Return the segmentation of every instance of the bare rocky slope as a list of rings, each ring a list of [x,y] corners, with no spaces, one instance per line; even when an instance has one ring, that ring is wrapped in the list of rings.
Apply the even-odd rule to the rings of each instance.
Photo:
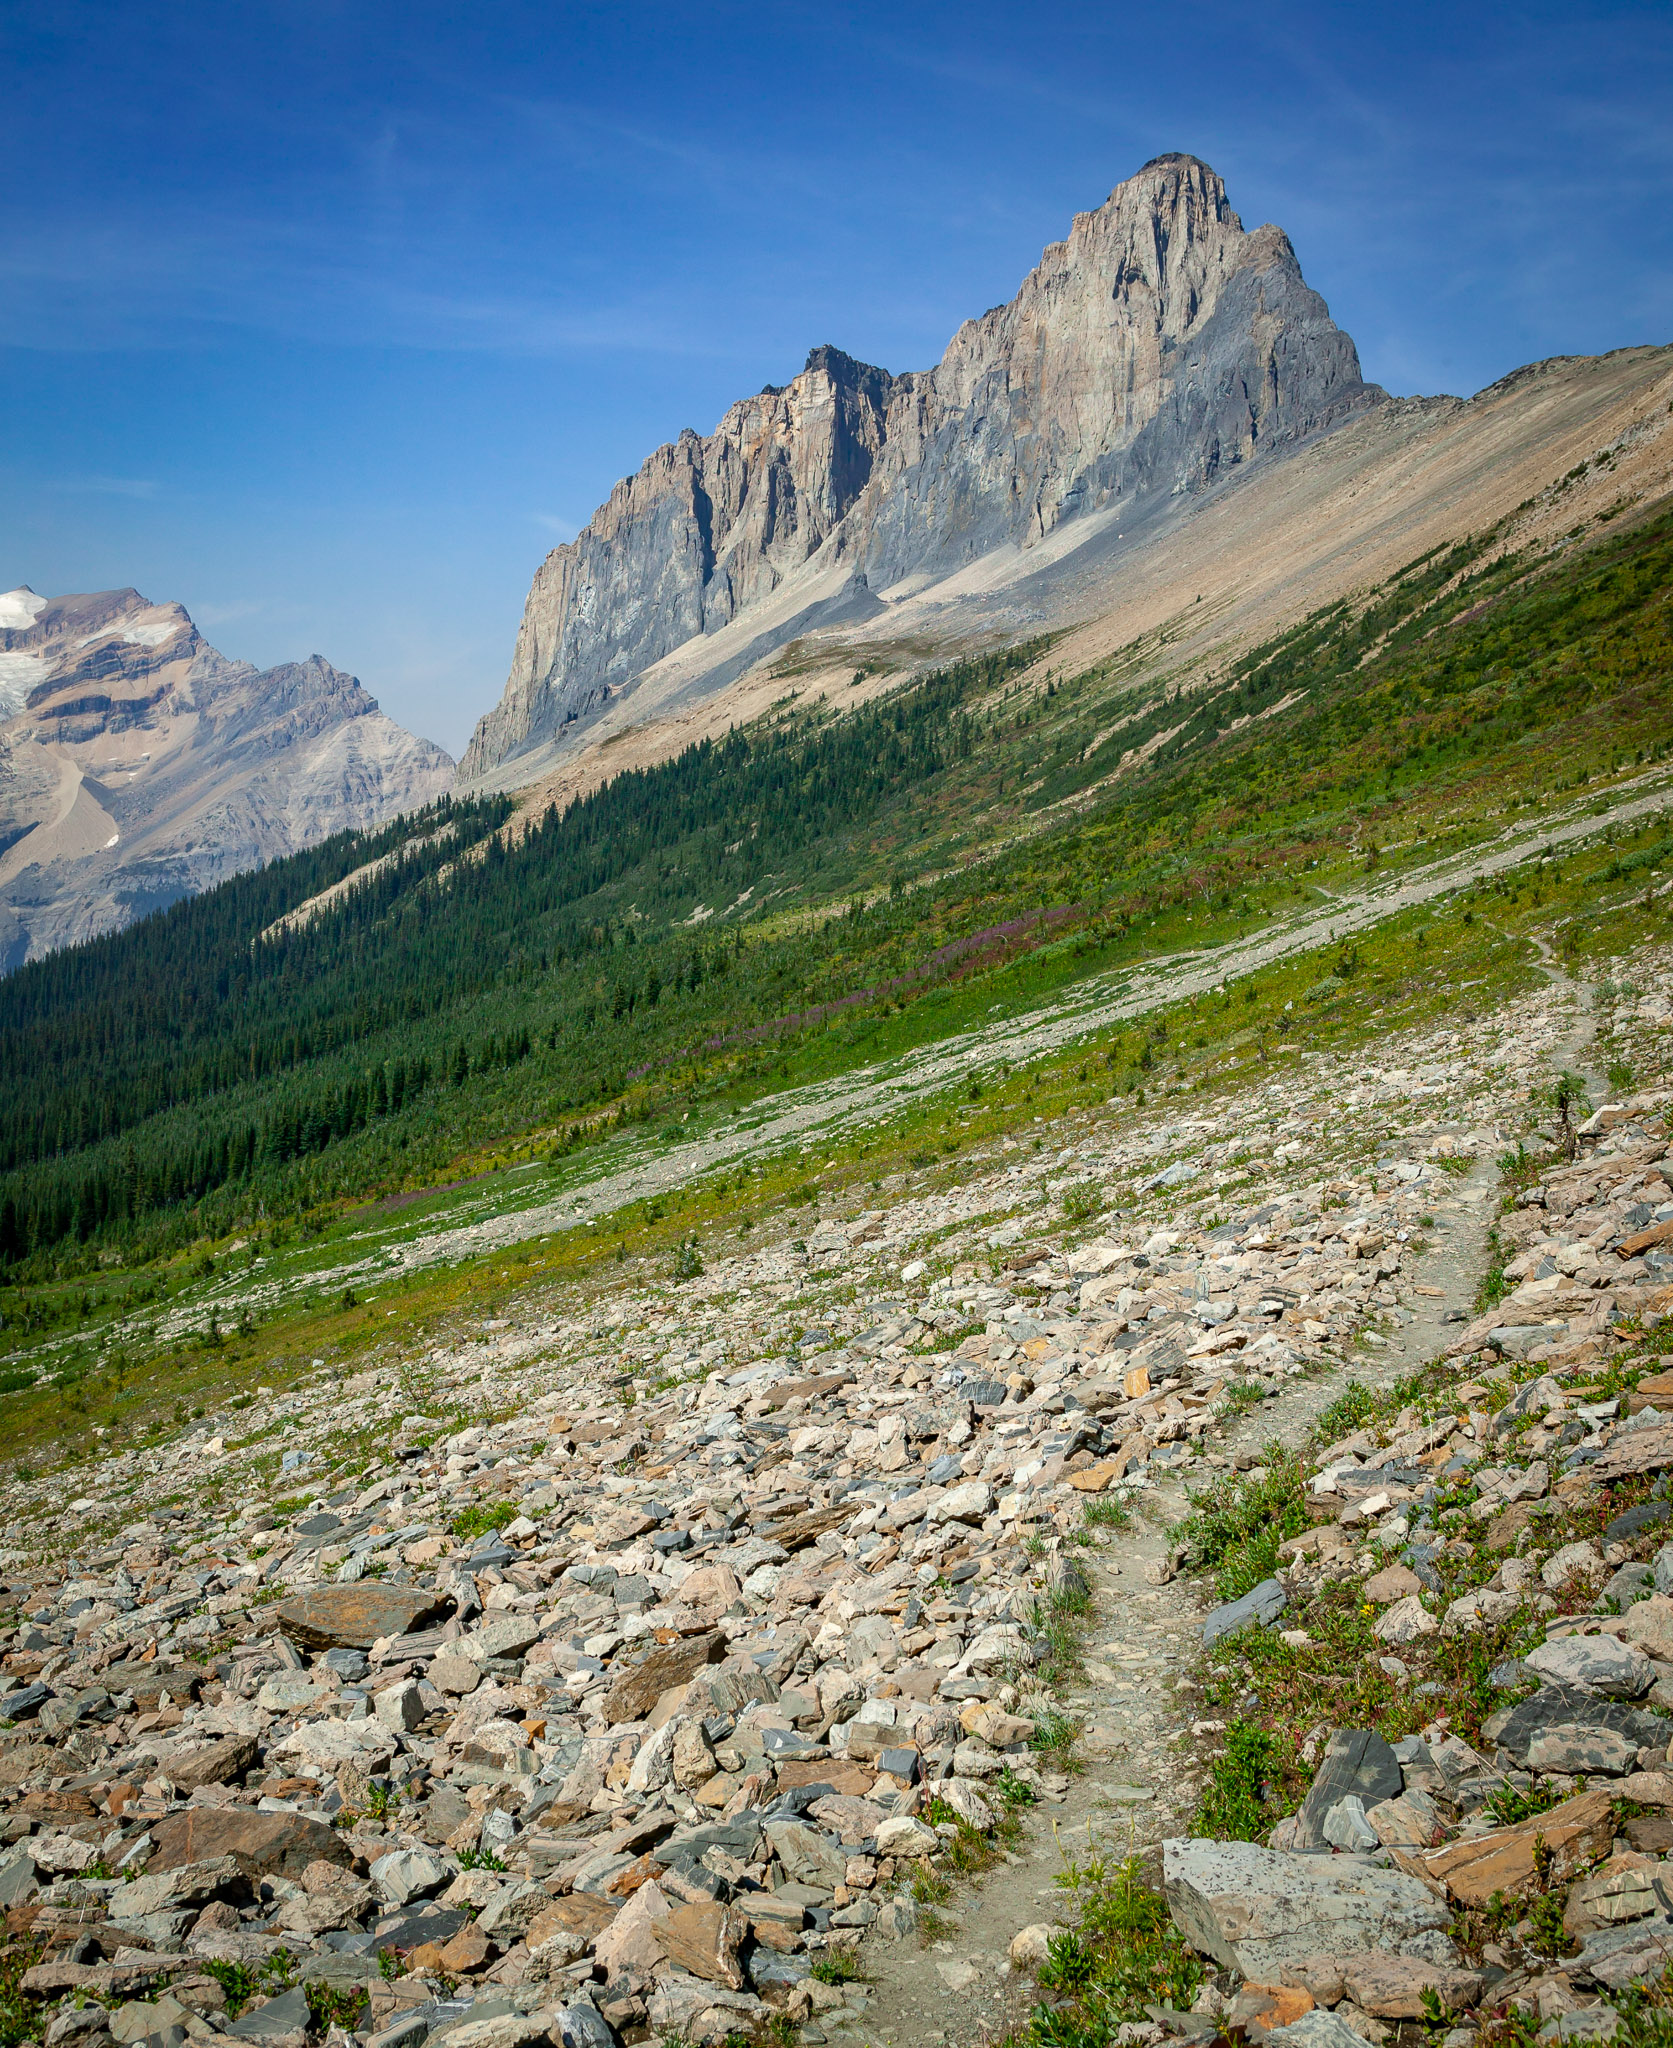
[[[205,641],[178,604],[154,605],[132,589],[46,599],[22,588],[0,595],[0,971],[68,943],[110,930],[246,868],[429,801],[451,787],[454,764],[440,748],[395,724],[359,683],[316,655],[264,671],[225,657]]]
[[[576,540],[553,551],[535,576],[503,702],[480,723],[461,768],[470,779],[537,752],[683,644],[744,624],[721,683],[808,628],[875,617],[896,596],[1002,548],[1037,544],[1072,519],[1117,508],[1139,525],[1237,467],[1376,405],[1385,394],[1362,381],[1356,351],[1303,280],[1289,240],[1272,225],[1246,233],[1217,174],[1193,157],[1169,154],[1147,165],[1045,252],[1012,301],[961,327],[934,370],[895,376],[829,348],[815,349],[799,378],[736,404],[708,438],[687,430],[620,485]]]
[[[1270,2048],[1445,2042],[1633,2040],[1627,1994],[1666,1965],[1673,1611],[1665,1498],[1625,1503],[1673,1465],[1656,1334],[1673,1305],[1666,1073],[1567,1132],[1530,1124],[1530,1090],[1571,1063],[1660,1061],[1673,1008],[1673,959],[1658,939],[1593,987],[1563,975],[1476,1018],[1278,1064],[1260,1087],[1058,1123],[982,1156],[968,1180],[791,1222],[754,1247],[715,1241],[708,1273],[517,1295],[503,1319],[456,1321],[341,1371],[235,1397],[156,1444],[109,1440],[74,1470],[1,1479],[0,1873],[18,2037],[60,2048],[308,2047],[595,2048],[750,2040],[861,2048],[986,2040],[1047,2002],[1021,2040],[1150,2048],[1229,2035]],[[1144,1977],[1107,1986],[1101,2036],[1064,1988],[1066,1869],[1100,1906],[1146,1902],[1088,1876],[1093,1855],[1160,1858],[1188,2013]],[[1190,1543],[1161,1535],[1195,1484],[1261,1486],[1313,1433],[1297,1527],[1247,1597],[1213,1609]],[[1320,1715],[1256,1841],[1192,1828],[1233,1749],[1210,1688],[1238,1681],[1268,1718]],[[1467,1315],[1495,1219],[1499,1300]],[[1353,1433],[1325,1442],[1328,1398],[1366,1396]],[[1527,1169],[1511,1202],[1493,1159],[1514,1138]],[[1066,1197],[1091,1187],[1104,1207],[1075,1223]],[[977,1857],[995,1874],[984,1892],[953,1882]]]

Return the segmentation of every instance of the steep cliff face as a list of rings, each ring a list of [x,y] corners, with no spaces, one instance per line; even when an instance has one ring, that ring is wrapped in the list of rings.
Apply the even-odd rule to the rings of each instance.
[[[575,541],[553,550],[539,569],[525,609],[505,696],[475,734],[466,759],[484,768],[552,734],[677,646],[728,623],[803,566],[835,530],[863,491],[883,443],[888,405],[896,380],[831,348],[819,348],[796,379],[732,406],[711,436],[688,431],[655,452],[634,477],[622,481]]]
[[[317,656],[264,671],[227,659],[204,641],[182,606],[151,604],[133,589],[48,599],[23,588],[0,595],[0,972],[46,950],[111,929],[227,876],[350,827],[363,827],[443,793],[453,782],[449,756],[388,719],[358,682]]]
[[[554,551],[535,576],[503,702],[480,724],[460,769],[468,779],[540,746],[665,655],[806,584],[813,610],[780,604],[785,637],[815,620],[819,606],[866,604],[906,580],[930,581],[1005,545],[1030,546],[1067,520],[1097,509],[1202,490],[1229,468],[1328,427],[1384,396],[1361,380],[1356,350],[1303,280],[1289,240],[1274,226],[1246,234],[1216,173],[1187,155],[1153,161],[1049,248],[1011,301],[962,327],[933,371],[895,376],[822,348],[792,384],[733,407],[709,438],[686,433],[620,486],[576,541]]]

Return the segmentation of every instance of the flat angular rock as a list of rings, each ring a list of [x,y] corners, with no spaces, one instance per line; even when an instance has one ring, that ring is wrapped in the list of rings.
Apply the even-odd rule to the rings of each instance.
[[[1355,1795],[1350,1794],[1335,1803],[1325,1816],[1322,1831],[1325,1841],[1333,1847],[1348,1852],[1363,1854],[1372,1852],[1381,1846],[1379,1836],[1368,1820],[1363,1802]]]
[[[190,1755],[170,1761],[167,1774],[178,1790],[187,1793],[204,1785],[229,1784],[242,1776],[257,1762],[258,1746],[255,1736],[229,1735]]]
[[[1539,1842],[1551,1856],[1551,1882],[1561,1883],[1580,1874],[1609,1849],[1615,1833],[1610,1793],[1590,1790],[1516,1826],[1461,1840],[1427,1852],[1395,1852],[1404,1868],[1420,1872],[1445,1885],[1450,1896],[1466,1907],[1484,1907],[1496,1890],[1510,1897],[1529,1889],[1536,1879],[1535,1850]]]
[[[1428,1848],[1440,1841],[1445,1833],[1445,1825],[1433,1802],[1421,1788],[1414,1787],[1397,1798],[1384,1801],[1368,1809],[1367,1819],[1382,1846]]]
[[[1381,2020],[1422,2019],[1425,2011],[1423,1996],[1425,1989],[1433,1991],[1445,2009],[1456,2012],[1476,2006],[1482,1995],[1484,1980],[1480,1972],[1427,1963],[1399,1954],[1372,1953],[1353,1957],[1345,1964],[1343,1974],[1347,1994],[1360,2009]]]
[[[708,1664],[722,1662],[728,1653],[728,1640],[721,1630],[710,1630],[655,1649],[643,1662],[627,1670],[611,1688],[604,1700],[605,1717],[613,1725],[638,1721],[649,1712],[663,1692],[686,1681]]]
[[[1270,1628],[1287,1608],[1288,1600],[1281,1583],[1274,1577],[1261,1582],[1237,1600],[1225,1603],[1211,1611],[1202,1625],[1202,1642],[1207,1647],[1252,1625]]]
[[[148,1876],[183,1865],[231,1856],[248,1877],[279,1876],[299,1881],[309,1864],[320,1860],[350,1868],[354,1850],[339,1831],[300,1814],[258,1811],[240,1807],[193,1807],[150,1824],[154,1846],[146,1867]]]
[[[446,1885],[451,1874],[448,1866],[430,1852],[419,1850],[399,1850],[378,1858],[370,1867],[371,1881],[383,1898],[395,1905],[404,1905],[412,1899],[431,1896]]]
[[[855,1510],[849,1505],[840,1503],[832,1507],[808,1512],[769,1526],[772,1540],[791,1553],[806,1548],[815,1542],[818,1537],[840,1527],[851,1519]]]
[[[763,1831],[792,1879],[832,1889],[845,1882],[847,1855],[843,1846],[818,1829],[799,1821],[769,1819]]]
[[[464,1696],[475,1690],[484,1680],[480,1665],[469,1657],[449,1652],[436,1657],[432,1662],[426,1674],[429,1682],[445,1695]]]
[[[1285,1967],[1322,1952],[1345,1955],[1393,1945],[1426,1929],[1446,1927],[1452,1917],[1446,1904],[1418,1877],[1353,1858],[1286,1854],[1246,1843],[1171,1838],[1163,1842],[1163,1887],[1174,1923],[1191,1945],[1221,1964],[1259,1982],[1277,1982]]]
[[[619,1909],[616,1902],[593,1894],[572,1892],[551,1902],[530,1923],[524,1938],[531,1952],[562,1935],[578,1935],[590,1946],[615,1917]]]
[[[877,1771],[863,1762],[832,1758],[818,1761],[790,1761],[776,1766],[776,1782],[781,1791],[817,1784],[829,1785],[833,1794],[862,1798],[871,1792],[876,1782]]]
[[[552,2016],[547,2036],[555,2048],[618,2048],[617,2036],[594,2005],[584,2000],[561,2008]]]
[[[1560,1684],[1549,1684],[1527,1699],[1491,1715],[1483,1725],[1484,1736],[1506,1749],[1517,1763],[1530,1766],[1533,1744],[1560,1731],[1565,1742],[1575,1729],[1613,1731],[1620,1739],[1620,1747],[1660,1747],[1666,1745],[1668,1724],[1645,1711]]]
[[[1655,1594],[1634,1602],[1620,1622],[1612,1625],[1611,1632],[1616,1633],[1625,1641],[1634,1644],[1659,1661],[1673,1661],[1673,1600],[1658,1590]]]
[[[939,1523],[957,1520],[972,1524],[981,1522],[992,1510],[994,1502],[993,1488],[985,1481],[971,1480],[952,1487],[929,1510],[929,1519]]]
[[[1673,1517],[1673,1507],[1668,1502],[1651,1500],[1628,1508],[1606,1525],[1603,1531],[1604,1543],[1623,1543],[1648,1529],[1667,1524]]]
[[[1374,1633],[1380,1640],[1393,1645],[1406,1645],[1438,1632],[1439,1624],[1423,1605],[1419,1594],[1413,1593],[1398,1600],[1386,1608],[1374,1625]]]
[[[1673,1424],[1662,1424],[1623,1433],[1615,1438],[1585,1470],[1588,1478],[1597,1484],[1673,1467]]]
[[[299,1986],[270,1999],[265,2005],[245,2013],[227,2028],[230,2033],[242,2039],[267,2042],[288,2041],[293,2035],[299,2042],[311,2026],[311,2015],[304,1990]]]
[[[1663,1912],[1670,1901],[1663,1901],[1664,1880],[1658,1882],[1659,1866],[1655,1858],[1633,1852],[1612,1856],[1610,1861],[1574,1884],[1565,1903],[1563,1926],[1568,1935],[1581,1938],[1602,1927],[1638,1921]]]
[[[274,1611],[284,1633],[303,1648],[319,1650],[342,1647],[366,1650],[383,1637],[403,1635],[439,1616],[444,1602],[438,1594],[366,1579],[347,1585],[322,1585],[286,1599]]]
[[[459,1646],[466,1656],[479,1663],[495,1658],[522,1658],[539,1639],[542,1627],[540,1619],[532,1614],[496,1615],[462,1639]]]
[[[528,1930],[551,1902],[551,1898],[542,1885],[532,1882],[507,1885],[482,1911],[476,1925],[485,1934],[491,1935],[502,1948],[510,1948],[519,1938],[526,1938]]]
[[[1574,1725],[1556,1726],[1541,1731],[1527,1745],[1528,1768],[1545,1774],[1618,1776],[1634,1770],[1640,1746],[1633,1737],[1612,1729]]]
[[[469,2018],[447,2031],[444,2038],[456,2048],[545,2048],[551,2039],[550,2022],[544,2015],[511,2011],[491,2012],[480,2018]]]
[[[1663,1917],[1643,1920],[1627,1926],[1607,1928],[1588,1937],[1578,1956],[1565,1966],[1581,1981],[1590,1981],[1609,1989],[1625,1989],[1628,1985],[1656,1979],[1665,1971],[1668,1956],[1673,1953],[1673,1919]]]
[[[640,1886],[595,1942],[595,1961],[611,1980],[623,1974],[649,1976],[663,1960],[664,1952],[656,1934],[656,1924],[669,1915],[672,1906],[654,1879]]]
[[[422,1723],[426,1712],[418,1684],[409,1678],[374,1695],[373,1708],[376,1717],[387,1727],[396,1732],[411,1732]]]
[[[1390,1745],[1375,1730],[1351,1729],[1337,1731],[1329,1740],[1307,1797],[1297,1815],[1296,1847],[1321,1848],[1327,1839],[1323,1831],[1326,1817],[1342,1798],[1357,1795],[1366,1810],[1399,1795],[1403,1786],[1402,1769]]]
[[[122,1885],[119,1902],[121,1917],[135,1919],[188,1906],[200,1906],[223,1892],[248,1897],[248,1880],[237,1860],[228,1853],[211,1859],[176,1865],[162,1872],[152,1872]]]
[[[744,1990],[749,1984],[738,1953],[748,1931],[745,1918],[717,1902],[682,1904],[654,1923],[654,1935],[671,1962],[706,1982],[722,1984],[733,1990]]]
[[[940,1846],[939,1839],[932,1830],[916,1820],[904,1815],[892,1816],[880,1826],[876,1835],[879,1854],[910,1858],[933,1854]]]
[[[773,2016],[771,2007],[752,1993],[675,1974],[659,1984],[648,2001],[648,2018],[655,2040],[671,2039],[698,2048],[718,2048],[730,2038],[759,2038]]]

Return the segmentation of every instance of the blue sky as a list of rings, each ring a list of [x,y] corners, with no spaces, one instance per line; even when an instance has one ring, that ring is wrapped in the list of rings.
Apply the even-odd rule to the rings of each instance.
[[[1673,322],[1673,9],[1658,6],[1038,5],[665,6],[264,0],[11,0],[0,8],[0,580],[52,593],[125,584],[184,602],[223,651],[265,664],[317,651],[361,677],[391,713],[457,752],[501,687],[532,570],[654,446],[688,424],[707,431],[734,397],[795,374],[810,345],[829,341],[896,371],[933,363],[959,321],[1009,297],[1044,245],[1154,153],[1193,150],[1221,171],[1246,225],[1277,220],[1375,378],[1396,391],[1472,391],[1530,358],[1668,339]]]

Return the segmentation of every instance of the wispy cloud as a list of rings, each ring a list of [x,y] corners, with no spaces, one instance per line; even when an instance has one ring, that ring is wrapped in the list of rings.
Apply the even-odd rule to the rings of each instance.
[[[559,542],[566,542],[574,539],[580,530],[580,523],[570,518],[542,512],[532,514],[533,523],[542,530],[550,534]]]

